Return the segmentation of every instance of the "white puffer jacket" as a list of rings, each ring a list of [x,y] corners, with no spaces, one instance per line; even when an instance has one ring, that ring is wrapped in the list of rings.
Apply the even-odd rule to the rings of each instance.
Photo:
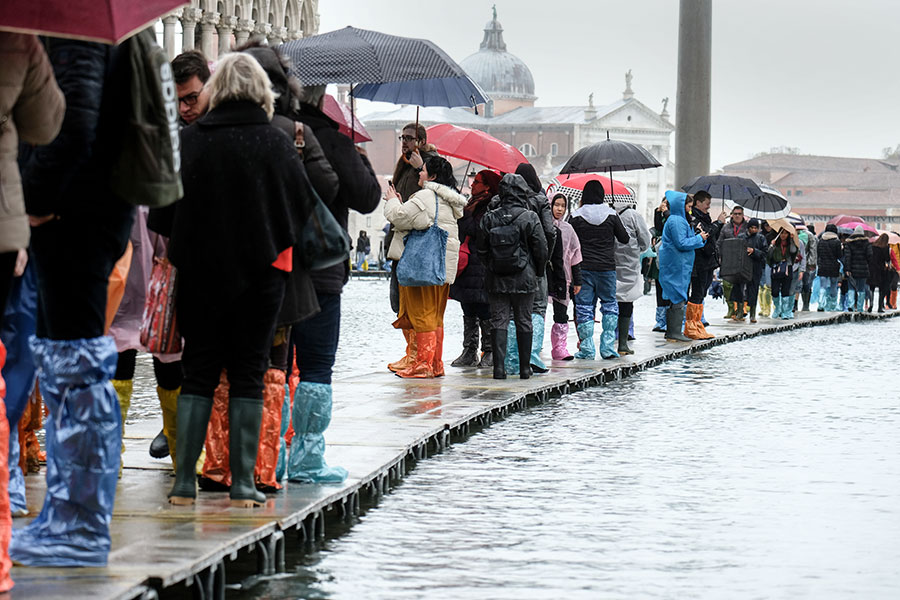
[[[404,250],[404,237],[412,230],[425,230],[431,226],[435,218],[435,197],[438,198],[438,216],[437,223],[440,228],[448,232],[446,255],[446,283],[451,284],[455,281],[460,244],[457,221],[462,215],[467,202],[466,198],[454,190],[444,185],[428,181],[423,189],[411,196],[406,202],[401,204],[399,198],[395,197],[388,200],[384,208],[384,216],[395,228],[393,239],[388,252],[388,259],[400,260]]]

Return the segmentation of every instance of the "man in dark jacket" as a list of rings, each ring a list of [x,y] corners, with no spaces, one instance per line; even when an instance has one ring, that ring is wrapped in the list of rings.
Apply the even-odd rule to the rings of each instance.
[[[531,313],[534,294],[537,290],[537,278],[543,276],[548,257],[546,240],[538,217],[529,207],[530,188],[521,176],[507,173],[500,182],[496,208],[492,208],[481,220],[476,241],[478,255],[486,269],[486,285],[491,307],[491,321],[493,329],[493,366],[495,379],[505,379],[508,329],[511,313],[515,323],[520,362],[519,373],[521,379],[527,379],[531,376],[530,357],[532,342],[532,326]]]
[[[724,211],[719,215],[716,221],[712,221],[709,212],[712,198],[709,193],[701,190],[694,194],[694,204],[691,216],[691,222],[695,232],[706,232],[708,236],[703,247],[696,250],[691,280],[687,309],[687,319],[685,327],[685,335],[694,339],[707,339],[715,337],[707,332],[702,321],[703,303],[713,279],[713,273],[718,266],[717,241],[723,228],[726,217]],[[741,220],[743,215],[741,210]]]
[[[843,247],[839,237],[836,225],[829,223],[819,239],[817,246],[817,271],[824,301],[819,304],[818,311],[838,311],[838,301],[839,283],[841,272],[841,261],[843,253]]]
[[[737,238],[747,231],[747,222],[744,216],[743,208],[740,206],[734,206],[731,212],[730,220],[722,226],[716,242],[717,257],[721,258],[722,254],[722,242],[727,239]],[[740,309],[742,310],[742,305],[746,300],[744,297],[744,288],[745,284],[740,284],[736,296],[732,299],[732,291],[734,284],[723,280],[723,287],[726,304],[729,309],[724,318],[729,318],[733,316],[735,303],[741,303]]]
[[[867,282],[869,275],[869,264],[872,253],[872,248],[861,226],[857,226],[844,243],[844,253],[843,258],[844,274],[849,283],[849,310],[854,310],[854,304],[856,312],[863,312],[865,305]]]
[[[749,220],[747,230],[739,234],[740,238],[747,239],[747,252],[753,261],[753,272],[750,281],[746,283],[746,296],[745,300],[749,306],[751,323],[757,323],[756,315],[758,292],[767,256],[768,246],[765,236],[760,231],[760,221],[754,218]]]
[[[26,527],[14,531],[9,553],[13,560],[28,566],[105,566],[110,546],[109,525],[113,508],[120,461],[121,432],[119,400],[110,382],[118,355],[112,338],[104,336],[108,279],[116,261],[124,253],[132,225],[134,208],[109,190],[111,158],[108,151],[116,146],[125,120],[116,112],[132,101],[109,74],[117,68],[121,55],[116,46],[51,38],[46,44],[57,81],[66,98],[67,109],[60,133],[52,144],[23,153],[20,164],[27,211],[32,225],[32,249],[39,287],[37,331],[33,346],[40,371],[43,399],[52,416],[47,422],[47,490],[41,514]]]
[[[182,123],[186,126],[191,124],[204,115],[208,111],[209,97],[203,86],[209,79],[211,74],[206,57],[199,50],[188,50],[172,59],[172,66],[179,106],[179,113]]]
[[[581,264],[582,274],[582,288],[574,298],[576,327],[579,339],[579,349],[574,358],[595,359],[595,348],[593,339],[596,305],[600,300],[602,316],[602,331],[600,341],[600,353],[603,358],[615,358],[619,356],[614,347],[618,318],[618,305],[616,299],[616,268],[615,261],[616,241],[626,245],[630,238],[616,211],[604,201],[605,193],[601,183],[595,180],[587,183],[583,189],[581,206],[573,212],[571,224],[580,242],[583,260]]]

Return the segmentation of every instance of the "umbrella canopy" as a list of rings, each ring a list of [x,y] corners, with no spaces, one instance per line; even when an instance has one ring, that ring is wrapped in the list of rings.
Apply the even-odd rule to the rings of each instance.
[[[561,174],[603,172],[637,170],[658,167],[662,165],[645,149],[638,145],[618,140],[608,139],[581,149],[572,155],[560,171]]]
[[[347,136],[352,138],[354,142],[366,142],[373,140],[362,123],[351,113],[351,109],[347,105],[340,102],[331,95],[326,94],[323,99],[322,111],[330,118],[338,124],[340,132]]]
[[[515,172],[517,166],[521,163],[528,162],[524,155],[516,148],[491,136],[483,131],[455,126],[451,124],[438,124],[427,129],[429,143],[433,144],[440,154],[463,159],[490,168],[509,173]]]
[[[754,198],[737,202],[738,201],[725,200],[726,205],[731,209],[735,206],[740,205],[744,210],[745,217],[765,220],[782,219],[787,217],[791,212],[791,205],[781,193],[776,189],[765,184],[757,184],[763,195]]]
[[[792,224],[796,230],[805,230],[807,229],[804,221],[801,216],[794,212],[790,212],[786,218],[786,220]]]
[[[852,222],[859,223],[865,223],[865,219],[856,216],[841,214],[833,218],[828,221],[829,224],[834,224],[837,226],[844,226],[844,223]]]
[[[878,230],[879,238],[881,234],[887,234],[888,238],[888,243],[893,245],[896,244],[900,244],[900,234],[892,231],[882,230]],[[870,241],[874,241],[878,238],[874,238]]]
[[[681,188],[688,194],[693,194],[699,191],[706,191],[714,198],[719,198],[733,201],[746,208],[746,203],[763,195],[763,191],[759,185],[750,179],[739,177],[738,176],[720,175],[706,175],[697,177]]]
[[[846,222],[840,226],[848,229],[852,231],[854,229],[858,226],[862,227],[864,232],[867,237],[877,237],[879,234],[878,230],[872,226],[866,223],[860,222]]]
[[[770,226],[778,233],[781,229],[786,229],[790,234],[795,244],[799,247],[800,240],[797,231],[793,225],[787,219],[775,219],[771,220],[767,220]]]
[[[607,199],[611,193],[614,200],[634,201],[634,192],[619,180],[612,180],[612,187],[610,187],[610,179],[605,175],[594,173],[586,174],[560,175],[555,178],[548,187],[546,194],[549,200],[556,193],[564,193],[572,203],[579,205],[584,187],[588,181],[600,181]]]
[[[150,25],[161,16],[189,3],[184,0],[3,0],[0,4],[0,30],[77,39],[115,44]]]

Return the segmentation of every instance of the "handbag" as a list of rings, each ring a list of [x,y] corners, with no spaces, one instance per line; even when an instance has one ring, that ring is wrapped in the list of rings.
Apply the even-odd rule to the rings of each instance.
[[[467,236],[465,240],[460,246],[457,269],[457,277],[464,272],[468,264],[471,251],[469,245],[470,240],[471,238]]]
[[[180,352],[182,348],[182,340],[177,324],[175,304],[177,283],[177,270],[168,259],[156,257],[151,271],[145,304],[142,316],[140,332],[140,342],[149,352],[166,354]]]
[[[299,259],[302,266],[307,270],[321,270],[348,261],[350,257],[350,238],[348,233],[338,222],[334,216],[315,191],[310,184],[307,188],[314,198],[314,207],[301,231],[298,245],[300,250]]]
[[[435,193],[435,218],[433,223],[427,230],[415,230],[406,235],[404,239],[405,247],[397,268],[398,284],[407,287],[436,286],[443,285],[446,280],[446,252],[448,233],[437,225],[438,217],[438,197]]]

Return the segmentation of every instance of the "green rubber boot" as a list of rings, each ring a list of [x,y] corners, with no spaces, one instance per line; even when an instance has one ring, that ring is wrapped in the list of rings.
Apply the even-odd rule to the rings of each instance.
[[[231,504],[233,507],[250,508],[263,505],[267,497],[255,488],[254,473],[257,457],[263,409],[263,399],[229,397],[229,459],[232,482],[230,489]]]
[[[196,474],[195,465],[203,449],[212,406],[214,399],[188,394],[181,394],[177,402],[177,423],[176,442],[178,450],[176,461],[175,483],[168,496],[171,504],[180,505],[188,505],[193,504],[196,497]]]

